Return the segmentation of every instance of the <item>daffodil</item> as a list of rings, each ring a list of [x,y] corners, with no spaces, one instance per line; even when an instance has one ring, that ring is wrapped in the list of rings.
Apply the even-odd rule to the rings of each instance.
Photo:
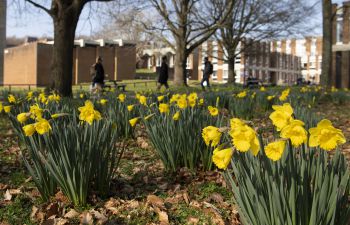
[[[187,106],[187,102],[186,98],[181,97],[181,99],[180,97],[177,101],[177,106],[181,109],[185,109]]]
[[[169,113],[169,105],[164,103],[160,103],[162,104],[159,104],[159,109],[160,113]]]
[[[222,134],[221,133],[219,130],[219,128],[212,126],[208,126],[204,128],[202,132],[202,136],[207,146],[211,145],[213,147],[217,146],[219,144],[221,137]]]
[[[269,117],[272,121],[273,123],[276,127],[278,131],[282,130],[283,128],[289,124],[292,119],[293,109],[290,105],[289,103],[285,103],[282,106],[278,105],[271,106],[275,111],[271,113]]]
[[[34,124],[29,124],[24,126],[23,125],[22,129],[24,132],[25,136],[32,136],[34,134],[36,130]]]
[[[41,118],[42,117],[43,109],[42,110],[38,104],[36,104],[31,106],[30,107],[30,111],[28,111],[32,114],[29,116],[33,119],[37,118]]]
[[[121,94],[118,95],[118,99],[120,102],[124,102],[126,98],[126,95],[121,93]]]
[[[173,115],[173,120],[177,121],[178,119],[179,121],[180,113],[179,111],[177,112]]]
[[[197,93],[193,92],[194,93],[189,94],[187,98],[189,101],[195,101],[199,98],[198,97]]]
[[[40,118],[34,125],[35,129],[37,133],[42,135],[43,134],[47,133],[48,132],[52,129],[49,123],[46,119]]]
[[[282,92],[279,98],[280,101],[286,101],[286,100],[289,95],[290,91],[289,87],[288,89],[286,89],[283,91]]]
[[[212,106],[208,106],[208,109],[211,116],[217,116],[219,112],[217,108]]]
[[[134,127],[138,121],[139,120],[138,116],[137,118],[130,119],[129,122],[132,127]]]
[[[53,94],[48,96],[48,101],[52,101],[59,102],[61,98],[60,96],[56,94]]]
[[[278,141],[270,143],[264,148],[266,156],[270,159],[274,161],[275,161],[279,160],[282,156],[285,148],[285,141],[283,140],[279,140],[281,141]]]
[[[81,121],[85,121],[91,125],[94,120],[100,120],[101,118],[101,113],[94,109],[94,106],[92,102],[88,100],[86,102],[85,100],[85,105],[83,107],[79,107],[78,110],[80,111],[79,118]]]
[[[27,121],[28,117],[28,113],[21,113],[17,115],[17,120],[21,123],[25,123]]]
[[[243,98],[246,97],[247,93],[246,91],[243,91],[237,94],[238,99],[239,98]]]
[[[27,100],[31,100],[33,97],[33,92],[31,91],[30,90],[27,94],[26,98]]]
[[[134,106],[135,105],[128,105],[127,108],[128,111],[131,112],[133,110]]]
[[[235,129],[235,128],[240,126],[244,126],[245,124],[243,121],[238,118],[233,118],[231,119],[230,120],[230,125],[231,129]]]
[[[224,169],[225,170],[228,166],[231,160],[233,153],[233,149],[231,148],[224,149],[220,150],[221,149],[216,148],[213,152],[212,160],[216,166],[220,169]]]
[[[310,135],[309,143],[310,147],[316,147],[318,146],[327,151],[333,150],[338,146],[336,145],[344,144],[346,141],[344,135],[340,129],[335,129],[330,121],[326,119],[322,119],[317,125],[317,127],[309,129]]]
[[[292,119],[290,123],[282,129],[280,136],[283,138],[287,138],[291,140],[292,145],[296,147],[300,146],[302,144],[307,142],[307,132],[303,126],[304,126],[304,123],[301,121]]]
[[[271,101],[271,100],[275,98],[275,95],[269,95],[271,96],[267,96],[267,100]]]
[[[261,87],[260,88],[261,93],[262,92],[266,91],[265,87],[263,86]]]
[[[164,96],[162,95],[163,96],[158,96],[157,98],[158,102],[160,102],[164,100]]]
[[[196,100],[194,99],[189,99],[188,101],[188,105],[193,108],[194,107],[196,106]]]
[[[108,101],[107,99],[101,99],[100,102],[101,105],[106,105]]]
[[[201,105],[205,104],[204,103],[204,99],[202,98],[200,99],[198,104]]]
[[[146,97],[142,95],[142,96],[139,97],[139,100],[140,104],[145,105],[146,107],[147,103],[147,98]]]
[[[237,150],[243,152],[247,152],[250,148],[252,152],[252,153],[256,156],[260,150],[259,143],[255,130],[242,122],[243,121],[239,122],[238,120],[232,120],[229,122],[233,123],[231,129],[229,133],[232,138],[233,145],[235,146]]]
[[[179,94],[173,94],[175,95],[171,95],[173,96],[171,97],[169,102],[172,103],[177,102],[180,96]]]
[[[4,106],[4,111],[5,113],[9,113],[11,110],[11,106]]]
[[[84,94],[80,94],[79,96],[82,100],[85,96]]]
[[[11,103],[16,103],[16,99],[14,95],[10,94],[9,96],[8,94],[8,102]]]

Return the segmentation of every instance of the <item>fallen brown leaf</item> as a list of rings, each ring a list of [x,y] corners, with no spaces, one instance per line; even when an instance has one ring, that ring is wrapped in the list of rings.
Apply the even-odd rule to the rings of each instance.
[[[73,209],[72,209],[64,215],[64,218],[72,219],[78,217],[79,215],[79,213]]]
[[[147,203],[151,204],[153,206],[160,207],[158,208],[164,209],[164,201],[160,198],[158,196],[152,195],[148,195],[147,198]]]
[[[7,201],[11,201],[12,198],[12,194],[11,196],[9,189],[7,189],[4,195],[4,200]]]
[[[158,214],[159,219],[160,223],[160,225],[169,225],[169,221],[168,214],[164,211],[161,210],[157,207],[155,207],[155,210]]]
[[[199,223],[199,219],[194,217],[189,217],[187,221],[187,224],[191,225],[191,224],[195,225]]]
[[[93,215],[92,217],[91,213],[87,212],[82,213],[79,217],[80,217],[80,223],[83,225],[89,225],[93,224]]]

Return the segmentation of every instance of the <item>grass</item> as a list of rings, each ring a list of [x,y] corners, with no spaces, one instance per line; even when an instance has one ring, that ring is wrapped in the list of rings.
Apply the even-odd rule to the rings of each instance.
[[[18,195],[14,197],[14,200],[4,207],[0,207],[0,221],[5,222],[5,221],[9,224],[21,224],[32,225],[37,224],[30,220],[31,208],[32,210],[33,203],[30,198],[25,196],[26,195]]]

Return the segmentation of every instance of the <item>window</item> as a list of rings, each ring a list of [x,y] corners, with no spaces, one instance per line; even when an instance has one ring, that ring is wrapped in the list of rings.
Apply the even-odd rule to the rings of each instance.
[[[343,23],[342,19],[338,19],[337,21],[336,34],[336,42],[342,42],[343,38]]]

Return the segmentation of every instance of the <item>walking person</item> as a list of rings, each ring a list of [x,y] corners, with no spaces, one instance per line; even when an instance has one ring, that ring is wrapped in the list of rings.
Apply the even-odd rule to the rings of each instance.
[[[168,81],[168,70],[167,57],[165,56],[162,57],[162,62],[159,73],[158,83],[157,90],[160,90],[162,86],[163,84],[167,90],[169,88]]]
[[[213,72],[213,66],[209,60],[208,57],[205,57],[204,62],[204,66],[203,77],[201,83],[202,89],[205,90],[204,83],[205,81],[207,85],[210,90],[210,84],[209,82],[210,76]]]
[[[95,91],[98,92],[102,90],[104,86],[105,73],[104,70],[102,63],[103,61],[101,57],[98,57],[95,64],[93,65],[92,66],[93,77],[92,82],[92,91],[95,92]]]

